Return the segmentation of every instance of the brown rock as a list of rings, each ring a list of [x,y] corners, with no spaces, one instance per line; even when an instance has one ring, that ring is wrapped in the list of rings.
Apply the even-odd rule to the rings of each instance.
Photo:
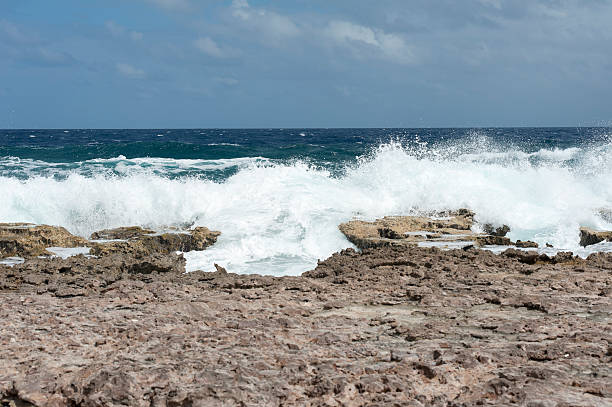
[[[486,234],[491,234],[489,235],[504,237],[510,231],[510,227],[506,225],[498,226],[499,227],[494,226],[491,224],[485,224],[484,226],[483,224],[483,229]]]
[[[87,246],[87,240],[71,234],[63,227],[43,225],[37,225],[25,223],[2,223],[0,226],[0,258],[5,257],[19,257],[30,258],[45,255],[51,255],[45,248],[52,247],[72,247]]]
[[[526,252],[515,250],[500,256],[484,250],[441,250],[406,246],[342,251],[319,263],[316,269],[297,277],[244,276],[220,271],[184,273],[184,258],[175,254],[140,257],[118,254],[98,258],[32,259],[13,267],[0,267],[0,405],[132,405],[139,406],[188,405],[270,405],[274,406],[329,405],[405,405],[460,406],[499,405],[603,406],[612,404],[610,325],[612,318],[612,299],[608,291],[612,284],[612,254],[596,253],[584,260],[562,253],[552,258],[537,257],[534,265],[522,261]]]
[[[215,243],[221,232],[211,231],[205,227],[196,227],[195,229],[187,231],[174,231],[163,233],[156,233],[150,230],[144,229],[134,226],[105,230],[92,234],[92,239],[102,239],[106,240],[119,239],[123,240],[103,242],[98,241],[90,243],[91,248],[91,254],[98,256],[106,256],[110,254],[117,253],[129,254],[136,256],[145,256],[154,253],[170,253],[178,251],[186,252],[196,250],[203,250]]]
[[[469,236],[473,235],[470,229],[473,223],[474,213],[466,209],[461,209],[456,211],[441,212],[430,216],[401,216],[387,217],[371,222],[355,220],[340,225],[339,229],[347,238],[351,242],[361,249],[373,247],[398,246],[415,245],[419,242],[429,240],[433,241],[450,242],[460,240],[470,240]]]
[[[530,241],[525,241],[517,240],[515,244],[516,247],[523,248],[538,248],[539,246],[536,242]]]
[[[487,235],[483,236],[478,236],[474,239],[479,246],[494,245],[512,245],[512,241],[507,237],[492,235]]]
[[[474,213],[466,209],[436,213],[430,216],[401,216],[387,217],[370,222],[356,220],[341,224],[338,228],[347,238],[351,242],[361,249],[394,246],[414,246],[422,242],[433,242],[441,248],[463,243],[467,248],[470,244],[478,246],[495,245],[515,245],[512,241],[505,236],[511,229],[505,225],[495,227],[487,223],[483,227],[486,234],[479,234],[471,231],[474,220]],[[522,247],[538,247],[536,243],[518,241],[517,246]]]
[[[585,247],[591,245],[599,243],[603,241],[612,241],[612,231],[597,231],[583,226],[580,230],[580,245]]]
[[[147,229],[144,229],[138,226],[133,226],[129,227],[122,227],[111,229],[107,229],[93,233],[90,237],[91,240],[126,240],[140,237],[144,235],[150,235],[155,233],[155,231]]]

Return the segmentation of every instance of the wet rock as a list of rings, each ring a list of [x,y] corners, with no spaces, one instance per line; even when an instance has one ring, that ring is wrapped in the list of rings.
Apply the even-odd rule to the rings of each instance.
[[[597,231],[583,226],[580,230],[580,245],[585,247],[591,245],[599,243],[603,241],[612,241],[612,231]]]
[[[144,229],[138,226],[133,226],[129,227],[122,227],[111,229],[107,229],[96,232],[93,233],[90,237],[91,240],[125,240],[137,238],[141,237],[145,235],[150,235],[155,234],[155,231],[147,229]]]
[[[504,237],[510,231],[510,227],[506,225],[498,226],[497,227],[491,224],[484,224],[483,226],[483,230],[485,233],[490,235]]]
[[[475,239],[476,243],[480,246],[493,245],[512,245],[512,241],[507,237],[492,235],[487,235],[483,236],[476,236]]]
[[[440,212],[426,216],[399,216],[387,217],[371,222],[356,220],[341,224],[339,228],[349,241],[361,249],[383,247],[393,247],[414,246],[424,243],[430,244],[440,248],[453,248],[462,247],[467,248],[475,246],[509,246],[516,245],[517,247],[528,248],[538,247],[537,243],[529,241],[519,241],[515,243],[505,236],[511,230],[507,225],[497,226],[486,224],[481,227],[485,233],[476,233],[471,230],[474,223],[474,213],[466,208],[461,210]]]
[[[560,264],[566,264],[579,265],[584,264],[584,260],[576,256],[574,256],[572,252],[558,252],[555,256],[551,257],[545,254],[538,254],[537,251],[526,251],[510,248],[501,253],[503,256],[515,259],[524,264],[534,265],[537,263]]]
[[[30,258],[45,255],[52,255],[45,249],[49,247],[73,247],[86,246],[87,241],[81,237],[75,236],[62,227],[43,225],[37,225],[26,223],[2,223],[0,226],[0,258],[5,257],[17,257]]]
[[[117,253],[127,254],[135,256],[144,256],[156,253],[170,253],[178,251],[186,252],[196,250],[204,250],[211,245],[215,243],[221,232],[211,231],[205,227],[196,227],[195,229],[187,231],[174,231],[163,233],[156,233],[152,231],[138,227],[121,227],[123,228],[105,230],[92,234],[91,239],[98,240],[90,243],[92,255],[101,256]],[[97,239],[109,240],[111,241],[100,241]]]
[[[539,246],[536,242],[530,241],[525,241],[517,240],[515,244],[516,247],[523,248],[538,248]]]
[[[227,274],[227,270],[223,267],[219,265],[216,263],[214,263],[214,266],[217,272],[220,273]]]
[[[401,216],[387,217],[371,222],[355,220],[340,225],[339,229],[351,242],[361,249],[373,247],[398,246],[415,245],[420,242],[429,241],[449,242],[465,240],[471,240],[473,234],[470,229],[473,223],[474,213],[466,209],[462,209],[455,211],[440,212],[429,216]]]

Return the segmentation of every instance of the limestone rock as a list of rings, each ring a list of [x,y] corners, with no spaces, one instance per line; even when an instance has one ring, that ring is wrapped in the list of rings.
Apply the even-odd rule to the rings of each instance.
[[[517,247],[522,248],[538,248],[539,246],[536,242],[530,241],[525,241],[517,240],[515,244]]]
[[[484,224],[483,227],[484,232],[490,235],[504,237],[510,230],[509,226],[505,225],[504,225],[497,227],[491,224]]]
[[[514,243],[508,238],[503,236],[493,235],[486,235],[482,236],[476,236],[475,241],[479,246],[494,245],[511,245]]]
[[[154,234],[155,231],[147,229],[137,226],[132,226],[128,227],[122,227],[102,230],[94,233],[90,236],[90,240],[124,240],[136,238],[140,237],[144,235]]]
[[[14,267],[0,266],[0,406],[99,406],[237,406],[494,406],[612,406],[610,321],[612,316],[612,253],[596,253],[583,260],[562,252],[552,259],[523,251],[496,255],[489,251],[475,249],[442,251],[437,249],[406,246],[356,250],[346,249],[318,263],[317,268],[298,277],[239,275],[223,271],[182,273],[183,257],[175,254],[141,257],[118,254],[98,258],[32,259]]]
[[[37,225],[26,223],[2,223],[0,226],[0,258],[5,257],[19,257],[30,258],[45,255],[51,255],[45,249],[49,247],[67,247],[69,248],[87,245],[87,241],[80,237],[73,235],[63,227],[43,225]]]
[[[597,231],[583,226],[580,230],[580,245],[585,247],[591,245],[599,243],[603,241],[612,241],[612,231]]]
[[[414,245],[422,241],[442,238],[443,241],[465,240],[464,236],[472,234],[471,229],[473,222],[474,213],[466,209],[456,211],[443,212],[431,217],[423,216],[391,216],[371,222],[356,220],[341,224],[338,228],[347,238],[351,242],[361,249],[374,247],[397,246]]]
[[[429,216],[391,216],[371,222],[356,220],[341,224],[338,228],[347,238],[351,242],[361,249],[394,246],[412,246],[417,245],[421,242],[426,242],[445,247],[456,247],[474,245],[478,246],[495,245],[511,245],[515,244],[505,236],[511,228],[505,225],[497,227],[487,223],[483,227],[486,233],[476,233],[471,230],[474,223],[474,213],[466,208],[455,211],[448,211],[436,213]],[[527,243],[521,242],[530,245],[525,247],[533,247],[534,242]]]
[[[144,229],[136,226],[105,230],[93,233],[91,237],[94,241],[89,244],[92,248],[91,254],[98,256],[106,256],[113,253],[120,253],[138,256],[143,256],[155,253],[170,253],[178,251],[186,252],[196,250],[203,250],[215,243],[221,232],[211,231],[205,227],[200,227],[187,231],[171,231],[164,233],[156,233],[152,230]]]

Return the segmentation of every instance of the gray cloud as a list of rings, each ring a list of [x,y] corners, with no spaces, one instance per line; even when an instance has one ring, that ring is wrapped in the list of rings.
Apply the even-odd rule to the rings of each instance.
[[[295,37],[301,34],[301,29],[290,17],[262,8],[252,8],[246,0],[234,0],[231,7],[233,16],[244,26],[263,36],[268,43],[272,44],[276,44]]]
[[[218,44],[212,39],[209,37],[200,37],[194,41],[194,44],[197,49],[203,53],[211,57],[218,58],[223,58],[229,56],[231,52],[225,50],[220,48]]]
[[[154,89],[163,97],[147,99],[151,110],[160,121],[196,124],[203,109],[216,125],[288,126],[304,123],[323,126],[462,125],[533,125],[587,123],[611,119],[612,108],[608,101],[612,87],[609,78],[612,73],[611,31],[612,3],[607,0],[385,0],[316,0],[285,2],[268,0],[236,1],[188,0],[134,0],[131,7],[109,7],[124,3],[120,0],[90,0],[87,6],[76,4],[72,14],[58,7],[58,16],[44,16],[40,8],[26,2],[2,14],[0,29],[0,76],[7,81],[30,91],[23,91],[24,106],[51,87],[61,93],[73,88],[75,100],[85,97],[102,110],[110,103],[103,97],[111,92],[129,101],[136,89]],[[32,75],[29,67],[55,67],[53,85],[42,75]],[[84,22],[71,15],[86,11],[101,18],[93,22]],[[139,105],[126,103],[124,111],[138,113]],[[40,23],[60,16],[66,24]],[[119,76],[134,80],[129,87]],[[125,117],[152,117],[134,114]]]
[[[337,44],[347,46],[359,55],[367,54],[372,55],[366,50],[375,50],[377,54],[399,63],[411,63],[415,61],[414,54],[401,35],[387,33],[382,30],[360,25],[346,21],[340,21],[334,20],[329,23],[325,30],[325,34]]]

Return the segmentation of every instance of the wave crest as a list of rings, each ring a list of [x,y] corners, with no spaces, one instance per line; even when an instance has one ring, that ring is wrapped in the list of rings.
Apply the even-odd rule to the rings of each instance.
[[[29,173],[20,179],[4,169],[0,178],[0,221],[23,221],[61,225],[76,233],[86,236],[98,229],[130,225],[142,225],[155,228],[175,224],[203,225],[223,232],[217,244],[204,252],[188,253],[188,270],[211,269],[215,262],[234,272],[273,274],[298,274],[315,266],[316,261],[350,245],[337,229],[338,224],[356,217],[367,219],[426,211],[467,207],[475,211],[479,221],[510,225],[512,239],[534,240],[543,245],[548,242],[565,249],[578,250],[578,227],[582,225],[611,229],[612,225],[599,214],[601,208],[612,208],[612,148],[610,143],[583,147],[541,149],[531,152],[497,146],[485,138],[476,136],[472,143],[430,146],[422,142],[404,143],[393,141],[379,145],[372,152],[345,166],[340,175],[324,167],[316,167],[304,161],[278,162],[259,157],[229,160],[178,160],[155,158],[91,160],[83,163],[57,164],[5,158],[0,165]],[[233,172],[220,179],[206,176],[207,170],[234,168]],[[176,169],[182,176],[169,176]]]

